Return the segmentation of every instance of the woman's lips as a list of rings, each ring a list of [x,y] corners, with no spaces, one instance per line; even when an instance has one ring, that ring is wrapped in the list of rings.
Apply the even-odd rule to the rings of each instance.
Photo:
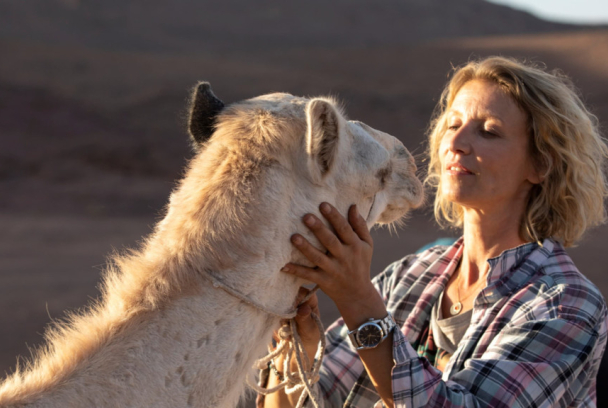
[[[474,175],[476,174],[463,166],[458,164],[450,164],[446,166],[446,173],[452,175]]]

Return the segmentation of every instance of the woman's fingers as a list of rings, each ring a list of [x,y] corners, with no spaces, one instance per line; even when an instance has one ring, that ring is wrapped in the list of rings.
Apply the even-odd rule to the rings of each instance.
[[[348,221],[329,203],[323,202],[319,207],[322,214],[330,223],[336,232],[337,235],[342,242],[349,245],[356,244],[359,239]]]
[[[352,205],[349,209],[348,218],[349,216],[349,222],[357,236],[368,244],[373,248],[373,240],[365,219],[361,215],[358,211],[356,205]]]
[[[305,301],[307,302],[302,303],[304,299],[308,296],[311,291],[312,290],[305,287],[300,287],[294,306],[301,306],[308,305],[314,312],[314,308],[318,310],[318,298],[315,292]]]
[[[315,265],[322,269],[329,270],[333,267],[333,261],[324,253],[310,244],[304,237],[299,234],[294,234],[291,238],[292,242],[301,253],[305,255],[307,259]],[[318,224],[322,224],[319,221]]]
[[[343,250],[343,244],[340,240],[324,223],[311,213],[304,216],[303,221],[307,227],[311,230],[320,243],[335,257],[341,257]],[[315,265],[322,266],[320,265],[315,262]]]
[[[339,213],[333,206],[325,202],[320,205],[320,211],[334,229],[335,233],[331,230],[313,214],[308,214],[304,216],[303,221],[319,241],[334,257],[339,258],[344,257],[344,244],[349,245],[356,245],[361,239],[371,245],[373,242],[365,221],[360,215],[356,209],[356,205],[352,205],[349,209],[348,220]],[[309,254],[315,258],[311,259],[305,252],[305,255],[316,265],[323,267],[318,263],[321,252],[317,252],[313,251]],[[299,245],[294,241],[297,247]]]
[[[327,295],[337,304],[345,305],[352,303],[353,293],[367,293],[367,286],[371,285],[370,278],[370,266],[373,249],[373,242],[365,220],[358,213],[356,206],[350,206],[347,217],[342,216],[337,209],[327,203],[321,203],[320,208],[321,212],[331,226],[326,226],[322,220],[309,213],[303,218],[304,222],[319,241],[324,248],[320,250],[313,246],[301,234],[295,234],[290,238],[293,245],[316,267],[314,268],[288,263],[282,270],[300,278],[318,284]],[[309,316],[313,312],[318,313],[314,309],[314,305],[302,305],[296,319],[300,318],[310,324],[313,319]]]
[[[307,348],[311,348],[312,346],[317,344],[319,337],[318,329],[315,322],[311,316],[313,312],[319,316],[318,303],[318,298],[315,292],[304,302],[300,304],[305,297],[311,292],[308,288],[301,287],[296,300],[297,310],[297,314],[295,318],[299,333],[302,339],[308,346]]]
[[[314,268],[311,268],[291,263],[287,263],[280,271],[291,274],[306,280],[312,282],[321,286],[325,283],[325,277],[322,270]]]
[[[302,286],[302,287],[299,288],[296,298],[294,306],[295,306],[299,305],[308,294],[311,291],[307,288]]]

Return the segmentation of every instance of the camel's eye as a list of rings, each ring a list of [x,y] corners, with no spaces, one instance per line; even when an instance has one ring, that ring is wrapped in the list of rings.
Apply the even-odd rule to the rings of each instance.
[[[383,188],[385,184],[392,171],[391,167],[389,166],[379,170],[376,174],[376,176],[380,181],[380,182]]]

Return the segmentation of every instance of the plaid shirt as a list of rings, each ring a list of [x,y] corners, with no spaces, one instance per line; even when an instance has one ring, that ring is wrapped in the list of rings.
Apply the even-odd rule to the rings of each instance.
[[[373,281],[401,329],[393,331],[393,354],[392,387],[395,407],[421,407],[595,407],[596,379],[599,364],[606,345],[607,311],[605,302],[598,289],[579,272],[560,244],[552,240],[545,240],[542,246],[532,242],[504,252],[500,256],[489,260],[490,268],[486,286],[475,299],[471,324],[443,372],[433,367],[434,354],[432,337],[428,329],[431,310],[459,262],[463,248],[462,238],[450,247],[437,246],[417,255],[410,255],[391,265]],[[349,342],[345,323],[340,319],[329,328],[327,334],[328,344],[321,379],[316,386],[327,407],[382,407],[379,397],[356,352]]]

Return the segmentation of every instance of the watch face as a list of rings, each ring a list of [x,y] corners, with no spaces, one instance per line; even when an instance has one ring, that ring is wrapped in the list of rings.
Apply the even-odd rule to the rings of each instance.
[[[381,328],[377,325],[373,323],[369,323],[362,326],[359,330],[357,336],[360,344],[365,347],[372,347],[377,346],[381,342],[382,338],[382,332]]]

